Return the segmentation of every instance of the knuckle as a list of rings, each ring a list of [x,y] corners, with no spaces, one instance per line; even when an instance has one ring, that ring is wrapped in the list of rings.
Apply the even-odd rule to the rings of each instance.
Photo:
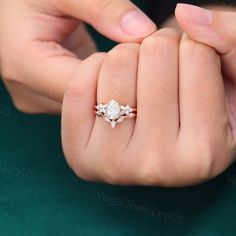
[[[81,75],[80,70],[81,69],[79,65],[75,70],[75,71],[69,82],[66,87],[64,97],[67,98],[83,98],[87,92],[89,88],[88,84],[83,81],[80,81],[79,79]]]
[[[217,135],[206,136],[204,143],[201,145],[200,149],[200,153],[203,165],[201,169],[202,169],[203,177],[205,172],[205,178],[209,179],[216,175],[218,173],[219,173],[228,165],[230,157],[229,158],[230,152],[228,151],[228,147],[226,143],[225,144],[225,139],[222,139],[222,136],[217,137]]]
[[[171,49],[177,48],[179,43],[179,37],[178,33],[171,29],[166,28],[164,29],[154,33],[148,37],[143,40],[141,48],[145,51],[156,52],[168,53],[170,50]]]
[[[216,174],[221,172],[220,168],[225,167],[226,166],[224,157],[226,152],[222,142],[209,135],[205,135],[201,137],[200,136],[198,141],[194,140],[195,139],[190,139],[187,146],[185,142],[178,148],[180,148],[178,152],[177,159],[182,161],[175,162],[178,172],[179,179],[185,184],[190,185],[201,183],[213,178]]]
[[[180,33],[176,30],[175,29],[166,27],[167,28],[163,28],[154,33],[155,34],[162,35],[160,34],[167,35],[170,37],[175,38],[178,42],[180,39]]]
[[[219,66],[220,66],[220,57],[214,49],[208,46],[195,41],[190,39],[188,36],[184,35],[181,40],[180,46],[181,52],[184,54],[182,55],[186,55],[190,56],[192,61],[197,63],[199,62],[209,64],[207,63],[212,63],[212,62]]]
[[[142,166],[142,174],[143,178],[142,176],[140,183],[141,181],[142,185],[147,186],[154,186],[161,183],[163,184],[163,181],[160,180],[157,175],[158,171],[158,169],[153,166],[149,166],[149,167],[144,169]]]
[[[115,157],[113,157],[112,158],[110,154],[109,158],[105,158],[106,160],[106,162],[104,166],[104,174],[103,172],[105,182],[108,182],[106,183],[117,185],[122,183],[122,175],[121,173],[122,169],[120,163],[119,165],[119,161],[117,161]],[[112,155],[114,156],[114,154]]]
[[[91,91],[91,83],[93,83],[94,82],[82,81],[78,78],[89,77],[94,77],[98,75],[94,75],[94,71],[89,69],[94,65],[92,63],[85,60],[85,61],[80,64],[74,68],[74,70],[69,79],[69,81],[67,85],[65,90],[64,97],[69,98],[75,98],[82,97],[82,98],[89,92],[87,91]],[[102,53],[95,53],[88,59],[95,61],[99,61],[99,65],[102,65],[103,60],[106,54]]]
[[[190,168],[189,168],[191,175],[192,173],[193,178],[197,179],[197,182],[203,182],[211,178],[213,170],[214,164],[214,157],[215,153],[212,147],[212,146],[209,142],[205,142],[197,145],[195,145],[195,151],[192,152],[191,157],[190,159],[193,161],[192,165],[194,165]]]
[[[76,98],[80,97],[80,98],[84,97],[84,94],[85,96],[87,90],[87,86],[86,83],[82,83],[75,79],[72,79],[68,84],[66,89],[65,92],[64,97],[67,98]]]
[[[121,181],[119,176],[114,173],[111,169],[107,168],[106,169],[103,174],[103,178],[104,182],[110,184],[114,185],[118,185],[121,184]]]
[[[128,160],[131,158],[131,153],[129,153],[123,150],[117,150],[117,147],[112,147],[110,146],[107,150],[103,152],[102,156],[103,164],[102,162],[103,169],[102,173],[104,181],[110,184],[119,185],[128,184],[131,179],[132,173],[131,175],[131,170],[132,166],[130,164]]]
[[[150,147],[149,150],[143,152],[141,158],[138,159],[145,160],[140,163],[138,177],[140,183],[145,186],[150,186],[161,185],[165,183],[165,179],[160,176],[162,176],[162,172],[163,166],[160,160],[168,154],[164,151],[155,151],[157,150],[152,151],[151,151]]]
[[[113,174],[110,170],[109,174],[107,170],[104,178],[106,183],[114,185],[121,185],[123,183],[120,176],[115,174],[114,172]]]
[[[117,46],[109,52],[108,52],[107,56],[105,60],[109,65],[107,65],[113,68],[117,68],[118,67],[119,69],[125,66],[126,64],[126,68],[132,63],[135,61],[137,61],[139,53],[139,45],[134,43],[129,43],[125,44],[121,44]],[[128,62],[128,66],[127,64]]]
[[[201,153],[201,158],[200,156],[201,164],[200,162],[197,169],[196,167],[196,171],[197,181],[201,183],[202,182],[204,182],[210,179],[212,175],[212,169],[213,163],[211,158],[209,158],[208,153]]]

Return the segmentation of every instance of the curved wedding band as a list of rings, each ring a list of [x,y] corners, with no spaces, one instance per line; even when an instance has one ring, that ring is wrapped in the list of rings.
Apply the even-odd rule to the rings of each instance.
[[[110,123],[112,128],[115,128],[118,123],[122,123],[125,119],[131,119],[136,117],[137,110],[136,108],[132,108],[128,105],[121,105],[117,102],[115,100],[111,100],[110,102],[106,104],[102,103],[95,106],[95,110],[94,111],[97,116],[105,118],[104,119],[104,120]]]

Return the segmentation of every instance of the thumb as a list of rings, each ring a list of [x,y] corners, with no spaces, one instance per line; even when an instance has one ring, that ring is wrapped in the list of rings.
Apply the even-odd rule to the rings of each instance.
[[[152,33],[156,28],[155,24],[140,10],[132,3],[128,0],[63,0],[53,0],[54,4],[57,10],[58,10],[62,13],[69,15],[86,22],[86,23],[90,24],[99,31],[99,32],[113,40],[120,42],[128,42],[141,41],[145,37]]]
[[[214,48],[218,53],[222,55],[223,63],[224,70],[229,76],[236,75],[236,68],[234,63],[236,59],[236,12],[212,11],[208,10],[195,6],[187,4],[178,4],[176,8],[176,18],[182,29],[193,39],[197,41],[208,45]]]

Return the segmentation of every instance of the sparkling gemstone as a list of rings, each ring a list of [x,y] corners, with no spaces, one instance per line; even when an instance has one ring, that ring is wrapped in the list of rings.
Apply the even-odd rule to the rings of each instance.
[[[131,109],[128,105],[125,107],[125,111],[126,115],[129,115],[130,111],[131,113]]]
[[[100,113],[104,113],[105,114],[107,106],[106,108],[106,105],[101,104],[96,107],[97,109]]]
[[[132,111],[132,107],[131,109],[129,105],[125,105],[127,106],[121,106],[122,111],[121,112],[122,115],[126,114],[124,115],[129,115]]]
[[[131,118],[135,117],[135,114],[131,113],[130,113],[127,115]]]
[[[115,128],[116,127],[116,123],[117,122],[113,121],[111,123],[112,128]]]
[[[106,114],[109,119],[114,120],[118,119],[120,116],[120,111],[121,113],[120,105],[115,101],[113,100],[109,102],[107,109]]]

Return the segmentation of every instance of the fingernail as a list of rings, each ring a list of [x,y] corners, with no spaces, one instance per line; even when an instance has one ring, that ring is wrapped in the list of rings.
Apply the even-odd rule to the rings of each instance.
[[[200,26],[207,26],[211,24],[212,20],[212,15],[211,11],[205,9],[200,7],[187,4],[178,4],[182,9],[184,13],[187,20],[194,24],[196,24]]]
[[[126,34],[130,36],[136,36],[134,37],[141,36],[146,36],[152,33],[156,28],[156,26],[144,13],[139,10],[134,10],[125,14],[121,21],[121,25],[120,26],[122,31]]]

